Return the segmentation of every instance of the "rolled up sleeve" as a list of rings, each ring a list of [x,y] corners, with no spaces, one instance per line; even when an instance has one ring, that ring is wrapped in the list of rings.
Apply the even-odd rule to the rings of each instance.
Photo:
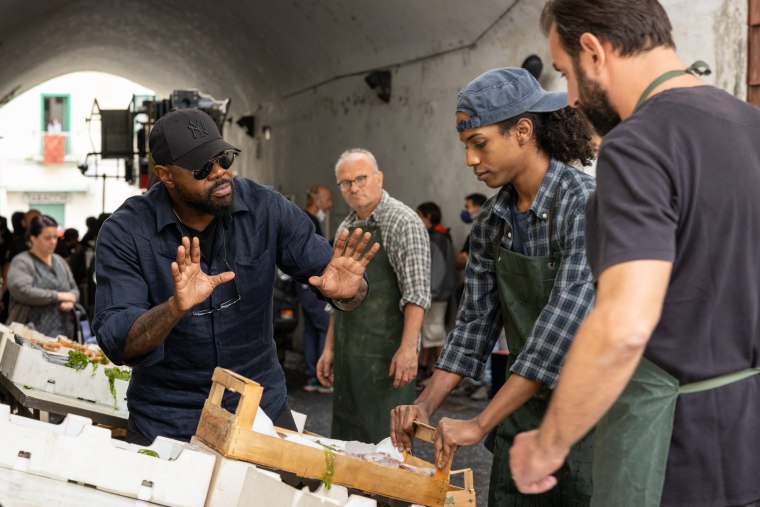
[[[122,222],[122,217],[115,217],[106,221],[99,233],[96,249],[96,300],[93,326],[98,343],[110,360],[117,365],[127,364],[131,366],[154,364],[163,359],[163,345],[146,355],[129,362],[124,360],[123,353],[129,331],[136,319],[150,308],[148,297],[148,287],[142,273],[142,268],[138,260],[138,253],[132,231]]]
[[[457,374],[464,377],[479,378],[484,370],[486,362],[500,334],[503,324],[496,281],[495,268],[491,252],[488,245],[498,238],[490,238],[489,234],[494,234],[482,220],[476,220],[471,235],[471,243],[468,263],[466,267],[464,291],[457,314],[456,326],[447,337],[443,350],[436,364],[437,368]]]
[[[406,304],[414,304],[428,311],[431,302],[430,289],[431,270],[430,266],[431,260],[429,235],[420,220],[409,220],[403,227],[399,236],[394,239],[392,251],[389,256],[390,261],[397,275],[399,288],[402,296],[399,305],[402,312]]]

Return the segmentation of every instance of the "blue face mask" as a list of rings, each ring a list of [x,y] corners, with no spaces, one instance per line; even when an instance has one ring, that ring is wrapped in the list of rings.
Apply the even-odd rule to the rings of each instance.
[[[473,219],[470,214],[466,209],[463,209],[460,214],[461,221],[465,223],[465,224],[469,224],[473,222]]]

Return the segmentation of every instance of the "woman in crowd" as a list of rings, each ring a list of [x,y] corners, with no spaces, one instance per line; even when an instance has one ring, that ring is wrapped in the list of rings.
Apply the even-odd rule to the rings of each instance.
[[[71,271],[66,261],[54,252],[57,244],[57,223],[51,216],[41,215],[33,218],[28,226],[27,233],[31,245],[30,249],[15,256],[12,261],[8,273],[8,289],[10,293],[10,304],[8,322],[18,322],[24,324],[32,324],[36,330],[48,336],[62,335],[74,339],[75,319],[72,311],[79,297],[79,292]]]

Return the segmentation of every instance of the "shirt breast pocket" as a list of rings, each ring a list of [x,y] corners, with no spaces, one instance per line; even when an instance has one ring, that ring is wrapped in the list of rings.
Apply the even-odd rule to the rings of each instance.
[[[253,316],[257,319],[264,318],[271,320],[272,312],[272,299],[275,270],[275,257],[268,248],[254,258],[247,258],[227,259],[231,269],[235,272],[235,279],[240,296],[240,306],[239,311],[243,312],[246,317]]]
[[[162,248],[157,248],[152,256],[150,265],[146,266],[145,279],[148,284],[148,295],[151,306],[155,306],[165,302],[174,294],[174,281],[171,270],[171,264],[176,261],[176,246],[173,250],[166,247]]]

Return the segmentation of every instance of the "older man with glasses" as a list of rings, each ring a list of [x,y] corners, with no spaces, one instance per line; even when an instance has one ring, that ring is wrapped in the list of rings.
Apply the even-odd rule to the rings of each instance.
[[[325,385],[334,385],[332,438],[376,443],[389,435],[390,410],[400,404],[408,404],[414,400],[418,358],[418,343],[424,313],[430,306],[430,246],[427,230],[414,210],[389,195],[383,188],[383,175],[374,156],[367,150],[357,148],[343,152],[336,164],[336,178],[343,197],[352,210],[338,228],[339,237],[352,230],[371,231],[374,243],[383,247],[366,271],[372,283],[372,291],[361,308],[353,312],[333,312],[322,355],[317,365],[317,377]]]
[[[260,383],[265,388],[260,407],[279,426],[296,429],[288,407],[284,374],[278,362],[272,332],[272,296],[276,265],[301,283],[308,283],[339,310],[352,310],[362,303],[369,287],[363,273],[379,247],[367,248],[371,236],[359,230],[340,234],[333,250],[324,238],[316,234],[309,218],[278,192],[247,179],[233,177],[230,170],[239,150],[224,140],[213,120],[197,108],[171,111],[156,122],[150,134],[150,148],[159,182],[143,195],[129,199],[104,223],[98,237],[96,263],[97,286],[94,328],[100,345],[114,363],[132,365],[132,378],[127,395],[130,414],[127,441],[147,445],[158,435],[187,441],[193,435],[210,387],[214,367],[223,366]],[[234,412],[238,396],[227,392],[222,406]]]

